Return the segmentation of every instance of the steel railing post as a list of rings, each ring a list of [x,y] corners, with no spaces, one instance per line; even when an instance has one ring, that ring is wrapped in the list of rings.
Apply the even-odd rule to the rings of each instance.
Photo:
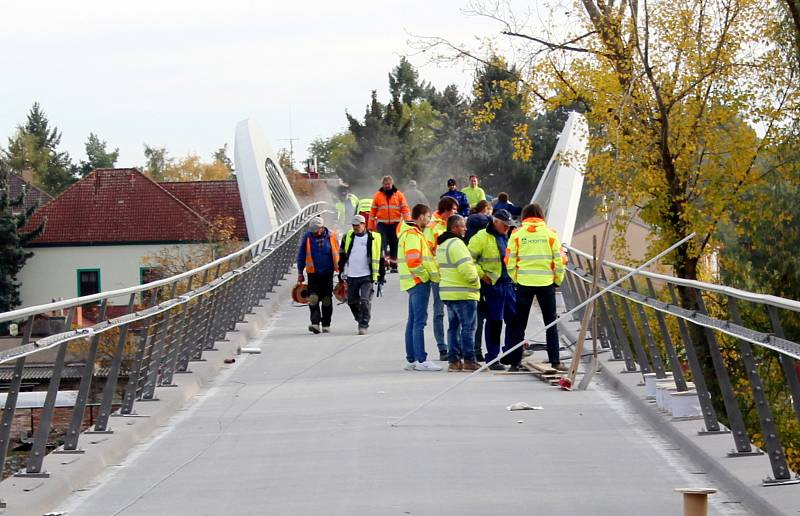
[[[780,362],[792,397],[796,418],[800,421],[800,378],[798,378],[798,373],[795,367],[795,361],[786,355],[780,354]],[[781,339],[785,339],[784,332],[776,306],[768,305],[768,311],[774,335]]]
[[[677,319],[681,336],[684,342],[684,348],[692,375],[693,383],[698,394],[698,398],[703,415],[705,426],[705,430],[700,434],[721,433],[725,433],[726,431],[721,430],[718,420],[705,379],[689,330],[685,322],[682,318],[678,317]],[[668,283],[668,288],[673,306],[679,306],[678,298],[672,283]]]
[[[0,429],[0,472],[4,471],[4,467],[10,442],[13,420],[18,397],[21,387],[26,357],[22,356],[16,360],[4,407]],[[34,319],[33,315],[27,319],[21,345],[27,345],[30,340]]]
[[[42,467],[56,404],[57,396],[63,371],[68,343],[65,342],[59,345],[55,361],[53,365],[51,378],[48,385],[48,389],[40,420],[36,430],[30,455],[28,459],[25,472],[16,474],[20,476],[29,476],[48,477],[49,473],[43,471]],[[76,307],[71,307],[67,315],[65,328],[70,331],[76,312]]]
[[[643,375],[652,371],[645,351],[643,345],[639,331],[633,319],[631,311],[627,301],[624,297],[620,296],[619,300],[621,304],[627,325],[632,338],[640,371]],[[611,268],[612,280],[617,281],[619,277],[615,269]],[[623,288],[621,286],[617,288]]]
[[[746,374],[750,384],[754,402],[771,467],[775,480],[789,480],[791,476],[777,427],[763,387],[763,383],[757,369],[756,363],[750,343],[741,339],[737,339],[739,349]],[[741,317],[736,299],[728,295],[728,311],[733,322],[741,326]]]
[[[109,433],[108,424],[113,405],[113,398],[116,391],[117,383],[128,335],[129,324],[125,324],[120,329],[120,333],[116,349],[115,349],[110,370],[105,384],[100,408],[97,419],[94,426],[94,433]],[[127,312],[129,314],[133,312],[135,297],[135,293],[130,296]]]
[[[743,417],[730,380],[714,331],[704,326],[705,334],[716,375],[720,388],[729,424],[736,447],[736,451],[728,456],[736,456],[761,454],[760,451],[753,452],[750,437],[745,426]],[[699,313],[708,316],[705,304],[702,298],[702,292],[698,291],[696,296]]]
[[[605,300],[608,305],[608,310],[622,349],[622,353],[626,368],[625,371],[630,373],[637,372],[637,368],[628,335],[624,328],[619,312],[616,306],[613,290],[601,297],[601,299],[605,296]],[[603,267],[599,266],[599,272],[600,278],[606,286],[609,284]]]
[[[648,347],[655,372],[656,378],[665,380],[666,376],[660,352],[654,338],[654,336],[650,327],[648,318],[643,306],[641,303],[635,303],[637,310],[648,345]],[[632,276],[629,280],[632,293],[638,294],[635,280]]]
[[[101,334],[97,333],[90,338],[91,339],[77,396],[63,448],[63,452],[82,453],[78,448],[79,437],[83,427],[84,416],[94,372],[94,367]],[[108,300],[104,299],[101,304],[97,324],[99,324],[106,319],[106,313]]]
[[[677,355],[676,350],[663,314],[660,310],[655,310],[655,314],[664,343],[676,386],[679,392],[683,392],[688,390],[684,373]],[[646,281],[650,295],[653,299],[657,299],[656,291],[650,278],[647,278]]]

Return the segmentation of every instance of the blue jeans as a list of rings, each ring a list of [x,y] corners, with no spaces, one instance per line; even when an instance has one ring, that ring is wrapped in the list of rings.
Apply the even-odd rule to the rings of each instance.
[[[439,294],[439,283],[432,283],[433,299],[433,327],[434,335],[437,345],[438,350],[442,353],[447,353],[447,345],[445,340],[444,321],[445,308]]]
[[[477,322],[477,301],[458,300],[460,301],[443,301],[447,307],[448,317],[448,361],[453,362],[458,361],[463,356],[464,361],[475,362],[474,336]]]
[[[406,358],[409,363],[418,362],[424,362],[428,359],[425,351],[424,334],[424,329],[427,322],[427,310],[431,288],[431,283],[427,282],[416,285],[407,291],[409,296],[408,303],[408,318],[405,331],[405,336]]]

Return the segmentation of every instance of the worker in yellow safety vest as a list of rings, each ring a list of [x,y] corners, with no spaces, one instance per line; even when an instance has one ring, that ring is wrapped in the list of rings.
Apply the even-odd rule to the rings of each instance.
[[[358,334],[363,335],[367,333],[371,316],[371,301],[373,294],[373,284],[378,283],[383,284],[385,275],[385,263],[382,253],[381,237],[379,233],[367,231],[365,219],[362,215],[356,214],[351,221],[352,229],[344,236],[340,250],[339,269],[339,280],[346,274],[347,294],[347,302],[358,325]]]
[[[459,215],[453,215],[447,219],[447,230],[437,239],[436,262],[441,274],[439,290],[443,302],[447,308],[448,318],[448,351],[449,371],[475,371],[481,367],[476,361],[474,339],[477,321],[477,304],[480,297],[480,281],[477,268],[463,239],[466,232],[466,220]]]
[[[508,325],[513,319],[516,312],[516,295],[513,282],[508,272],[508,260],[509,256],[508,241],[510,230],[518,225],[509,212],[505,210],[499,210],[493,214],[488,227],[479,231],[469,240],[468,247],[472,257],[475,261],[481,281],[481,295],[485,319],[485,333],[486,351],[485,360],[491,370],[502,371],[506,368],[498,362],[491,363],[500,353],[500,340],[503,322],[507,324],[506,337],[509,337]]]
[[[367,222],[369,227],[369,218],[371,210],[372,204],[372,198],[367,197],[359,199],[357,206],[357,213],[363,216]]]
[[[343,184],[338,187],[338,194],[335,206],[337,213],[337,221],[339,228],[346,228],[349,223],[357,212],[359,201],[358,197],[351,193],[348,186]]]
[[[436,212],[433,214],[430,222],[424,230],[425,237],[430,247],[432,255],[435,255],[438,237],[446,231],[447,219],[452,215],[457,214],[458,208],[458,201],[448,195],[440,198]],[[432,283],[433,311],[433,331],[439,353],[439,360],[444,361],[448,360],[448,351],[445,337],[444,322],[445,307],[441,300],[439,290],[439,283]]]
[[[535,297],[542,311],[545,326],[556,320],[556,302],[555,289],[563,282],[565,270],[559,237],[554,230],[546,225],[542,208],[536,203],[523,207],[521,226],[511,234],[508,245],[509,250],[508,271],[511,278],[517,286],[516,315],[507,329],[504,351],[523,341],[529,313]],[[564,371],[567,367],[560,363],[557,327],[554,325],[546,330],[546,343],[548,360],[555,369]],[[511,370],[517,370],[522,357],[521,346],[502,360],[511,366]]]
[[[437,267],[422,231],[430,221],[430,209],[425,205],[420,204],[415,206],[411,213],[412,220],[400,223],[398,242],[398,260],[401,290],[408,292],[409,297],[407,322],[405,330],[406,370],[427,371],[440,371],[442,367],[428,360],[424,340],[424,331],[427,321],[427,311],[432,283],[440,281]]]

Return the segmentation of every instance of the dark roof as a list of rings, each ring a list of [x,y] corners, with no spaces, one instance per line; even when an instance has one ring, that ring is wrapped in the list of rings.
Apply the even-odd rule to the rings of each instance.
[[[247,240],[248,236],[243,208],[239,192],[237,180],[217,180],[215,181],[168,182],[160,182],[159,185],[190,207],[199,214],[212,223],[227,217],[233,218],[234,228],[234,236],[240,240]]]
[[[64,245],[108,245],[134,243],[195,242],[207,240],[210,222],[166,190],[136,169],[97,169],[42,207],[31,218],[27,228],[36,227],[41,221],[47,219],[42,234],[32,242],[31,246]]]
[[[50,195],[35,186],[16,174],[9,174],[8,179],[8,190],[10,199],[15,200],[24,192],[23,204],[22,207],[13,209],[15,213],[26,211],[31,207],[44,205],[52,199]]]

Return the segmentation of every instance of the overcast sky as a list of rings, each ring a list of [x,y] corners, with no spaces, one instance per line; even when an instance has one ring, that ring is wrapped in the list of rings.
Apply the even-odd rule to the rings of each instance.
[[[143,143],[167,147],[173,157],[198,152],[204,159],[226,142],[233,157],[233,133],[238,120],[254,116],[276,148],[287,147],[290,135],[295,138],[295,159],[303,158],[310,141],[346,128],[345,110],[362,117],[371,90],[376,88],[384,101],[388,96],[387,74],[408,49],[409,34],[444,36],[455,42],[475,42],[475,38],[496,34],[500,27],[484,19],[463,15],[466,1],[407,0],[398,2],[352,0],[300,2],[174,0],[122,2],[78,0],[73,2],[29,0],[25,2],[5,2],[0,17],[0,46],[3,50],[3,78],[0,82],[0,146],[7,146],[7,138],[24,119],[33,102],[38,100],[50,119],[63,133],[62,145],[76,161],[84,157],[84,143],[90,130],[121,151],[118,167],[143,165]],[[452,82],[468,90],[472,71],[465,68],[426,65],[419,70],[422,77],[440,88]],[[412,59],[412,64],[423,65],[423,59]]]

